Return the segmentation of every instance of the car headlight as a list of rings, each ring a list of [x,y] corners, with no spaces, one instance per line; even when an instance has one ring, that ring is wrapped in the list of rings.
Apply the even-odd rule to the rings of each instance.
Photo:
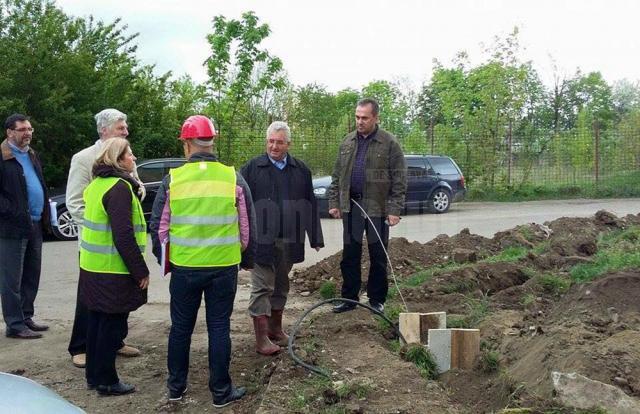
[[[320,187],[318,188],[314,188],[314,190],[313,191],[316,196],[322,196],[326,195],[327,189],[326,187]]]

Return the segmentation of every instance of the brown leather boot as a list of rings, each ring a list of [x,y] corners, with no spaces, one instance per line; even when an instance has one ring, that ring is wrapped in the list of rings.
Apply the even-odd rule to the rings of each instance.
[[[288,342],[289,336],[283,331],[282,327],[283,309],[277,310],[271,309],[271,316],[268,320],[268,337],[274,342],[281,346],[288,346]]]
[[[256,339],[256,352],[262,355],[270,356],[275,354],[280,351],[280,347],[272,343],[268,337],[268,317],[265,315],[258,316],[252,316],[253,320]]]

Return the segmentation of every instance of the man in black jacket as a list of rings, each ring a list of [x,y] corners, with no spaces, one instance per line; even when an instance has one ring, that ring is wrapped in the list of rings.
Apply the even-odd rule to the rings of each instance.
[[[288,275],[294,263],[304,262],[304,247],[305,235],[308,235],[311,247],[317,250],[324,246],[316,199],[313,193],[311,173],[303,162],[291,156],[288,151],[291,140],[290,130],[287,124],[277,120],[267,128],[266,153],[251,160],[241,169],[241,173],[247,182],[253,196],[257,219],[257,239],[255,259],[255,265],[252,271],[252,284],[249,311],[253,319],[256,338],[256,352],[265,355],[272,355],[280,351],[279,345],[285,345],[289,338],[282,328],[282,318],[289,290],[289,282]]]
[[[3,315],[6,325],[6,337],[22,339],[34,339],[43,336],[38,332],[47,330],[48,326],[33,321],[35,299],[39,285],[41,266],[43,227],[49,228],[49,210],[47,194],[39,158],[29,145],[34,131],[28,118],[20,114],[14,114],[7,118],[4,125],[7,137],[0,145],[1,152],[0,171],[0,287]]]

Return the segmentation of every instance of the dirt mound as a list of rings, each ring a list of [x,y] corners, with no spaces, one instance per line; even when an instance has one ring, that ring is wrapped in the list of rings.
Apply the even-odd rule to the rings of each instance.
[[[611,274],[606,277],[597,280],[589,284],[580,285],[566,297],[562,304],[557,310],[559,312],[566,312],[572,310],[587,310],[593,313],[605,313],[609,316],[615,318],[615,314],[621,314],[633,313],[640,314],[640,271],[625,271]]]
[[[466,249],[475,252],[478,257],[484,257],[500,250],[492,240],[479,235],[471,234],[468,229],[463,229],[460,233],[450,237],[444,233],[424,244],[415,241],[410,243],[406,238],[390,238],[388,251],[396,277],[401,279],[423,269],[450,261],[454,249]],[[320,288],[325,281],[335,281],[339,290],[342,280],[340,268],[340,263],[342,256],[342,251],[333,255],[322,260],[309,268],[295,270],[290,277],[293,282],[294,288],[299,292],[313,292]],[[362,263],[362,274],[363,282],[367,280],[370,263],[368,250],[366,242],[363,246]]]

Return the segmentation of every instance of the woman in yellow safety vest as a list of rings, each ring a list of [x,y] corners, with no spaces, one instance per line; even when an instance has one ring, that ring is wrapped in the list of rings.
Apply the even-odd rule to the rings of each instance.
[[[84,191],[85,207],[80,246],[80,276],[79,297],[89,310],[88,321],[86,375],[88,389],[96,389],[100,395],[119,395],[135,392],[135,387],[119,380],[115,366],[116,353],[126,335],[128,314],[146,303],[149,280],[149,271],[144,259],[146,239],[146,225],[141,205],[137,196],[139,183],[132,177],[136,160],[126,138],[113,138],[106,141],[93,167],[93,180]]]

